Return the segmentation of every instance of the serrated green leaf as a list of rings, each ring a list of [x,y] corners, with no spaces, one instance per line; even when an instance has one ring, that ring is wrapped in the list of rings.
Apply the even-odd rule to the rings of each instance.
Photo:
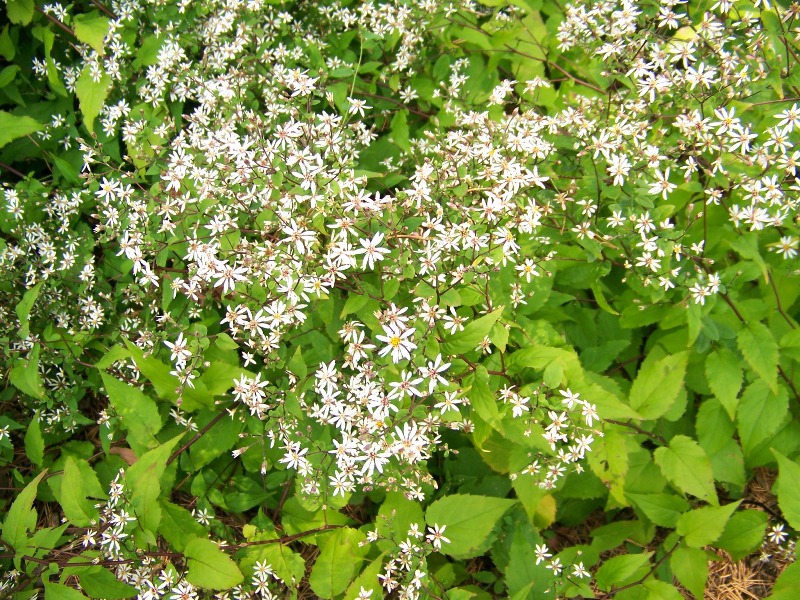
[[[797,592],[800,587],[800,562],[794,562],[786,567],[775,582],[768,600],[796,600],[797,596]]]
[[[641,366],[634,381],[629,394],[629,405],[645,419],[656,419],[669,412],[683,388],[683,380],[685,375],[688,357],[687,351],[661,358],[652,353],[647,356]]]
[[[102,75],[99,80],[95,82],[92,78],[91,70],[90,66],[86,66],[76,82],[75,87],[75,92],[78,98],[80,109],[83,115],[83,121],[84,125],[90,133],[93,132],[93,126],[95,118],[99,115],[101,110],[108,95],[111,85],[111,78],[107,75]]]
[[[156,402],[134,387],[120,381],[107,373],[101,372],[101,376],[110,402],[122,420],[122,426],[128,431],[128,441],[131,447],[139,456],[157,444],[154,435],[160,431],[162,425]]]
[[[127,470],[125,475],[126,481],[131,492],[131,503],[136,511],[137,521],[141,528],[154,534],[157,532],[160,523],[162,510],[157,500],[161,494],[161,476],[164,472],[168,460],[174,448],[183,436],[181,434],[162,444],[140,457],[138,461]]]
[[[372,597],[377,598],[384,594],[380,579],[377,577],[382,573],[383,567],[383,559],[387,554],[383,553],[374,560],[369,563],[350,585],[344,595],[345,600],[357,600],[362,589],[372,593]]]
[[[487,385],[477,377],[472,377],[472,383],[470,388],[466,395],[470,402],[471,409],[486,423],[496,430],[502,430],[501,419],[495,394],[491,391]]]
[[[698,443],[687,436],[677,435],[670,440],[669,446],[658,448],[654,454],[654,459],[664,476],[679,490],[693,495],[714,505],[718,505],[710,460]]]
[[[674,528],[678,520],[683,513],[689,509],[690,505],[684,498],[671,494],[643,494],[625,493],[626,497],[638,508],[643,512],[648,519],[658,526],[670,528]]]
[[[3,56],[8,62],[12,61],[16,53],[16,48],[9,34],[9,26],[7,23],[0,33],[0,56]]]
[[[104,55],[104,39],[109,30],[109,19],[96,12],[88,14],[79,14],[74,17],[74,30],[76,38],[80,41],[87,44],[96,51],[100,55]]]
[[[776,484],[778,504],[784,516],[789,524],[796,530],[800,529],[800,465],[786,457],[779,452],[773,449],[773,453],[778,463],[778,476]]]
[[[22,299],[16,306],[15,311],[20,322],[20,329],[19,334],[21,338],[26,339],[29,331],[29,318],[31,310],[39,294],[44,282],[41,281],[26,291]],[[3,131],[2,118],[0,114],[0,131]],[[0,148],[3,144],[0,139]]]
[[[190,540],[186,545],[184,552],[188,566],[187,581],[197,587],[205,589],[224,590],[234,587],[242,582],[244,578],[236,563],[211,540],[197,537]]]
[[[363,558],[363,551],[358,544],[367,538],[362,532],[349,528],[339,528],[328,534],[320,545],[320,553],[315,562],[309,580],[310,587],[319,597],[327,600],[339,595],[345,591],[353,580]]]
[[[739,360],[734,353],[726,348],[721,348],[708,354],[705,363],[705,375],[712,392],[722,405],[732,420],[735,420],[738,394],[741,388],[743,373]]]
[[[26,454],[33,464],[40,467],[42,466],[44,457],[44,441],[41,432],[40,423],[38,413],[31,420],[25,435],[24,441]]]
[[[163,498],[159,501],[161,508],[161,519],[158,528],[158,532],[178,551],[182,553],[188,541],[195,537],[202,537],[206,536],[206,532],[202,525],[196,521],[188,510],[180,506],[174,504]]]
[[[777,373],[779,356],[777,343],[770,329],[762,323],[756,321],[747,324],[737,335],[737,345],[748,364],[766,383],[774,394],[778,394]]]
[[[408,110],[401,110],[396,112],[391,121],[390,125],[391,137],[392,141],[404,151],[409,152],[411,148],[409,141],[409,130],[407,120]]]
[[[680,583],[699,600],[703,600],[706,583],[708,579],[708,567],[706,554],[703,550],[696,548],[688,548],[680,547],[675,550],[670,558],[670,565],[674,574]]]
[[[79,591],[63,584],[46,582],[44,584],[45,592],[44,596],[45,600],[85,600],[88,598]]]
[[[488,314],[472,321],[467,324],[464,330],[448,337],[442,347],[443,353],[450,355],[464,354],[475,349],[479,344],[489,333],[494,325],[502,315],[503,307],[501,307]]]
[[[11,384],[19,390],[32,397],[40,399],[45,398],[45,392],[44,387],[39,369],[39,363],[40,345],[36,343],[29,353],[27,359],[20,358],[16,360],[10,372],[9,377]]]
[[[726,524],[741,502],[741,500],[724,506],[708,506],[692,510],[684,514],[679,518],[676,528],[676,532],[683,537],[686,544],[691,547],[699,548],[711,544],[721,536]]]
[[[758,549],[763,541],[767,526],[768,518],[765,512],[758,510],[743,510],[735,513],[728,521],[722,534],[716,541],[714,545],[728,552],[734,560],[739,560]]]
[[[87,497],[86,489],[82,481],[82,474],[73,456],[67,456],[65,461],[63,477],[61,482],[59,502],[64,510],[65,516],[74,524],[80,527],[87,527],[98,519],[98,511]]]
[[[765,443],[778,431],[789,415],[789,402],[787,390],[783,387],[779,386],[777,395],[768,388],[766,381],[758,379],[745,389],[739,401],[737,412],[737,428],[745,458],[749,459],[759,446]]]
[[[37,515],[36,511],[31,507],[36,496],[39,483],[48,471],[44,470],[25,487],[16,498],[7,512],[0,538],[16,551],[22,551],[28,538],[28,532],[35,528]]]
[[[517,503],[517,500],[465,494],[454,494],[436,500],[426,509],[425,520],[429,526],[437,525],[446,527],[443,535],[451,541],[442,545],[441,553],[460,559],[474,557],[485,551],[492,531],[506,512]]]
[[[119,600],[136,596],[137,592],[136,588],[128,584],[118,580],[116,576],[107,569],[100,566],[96,566],[87,568],[86,572],[78,574],[82,589],[92,598],[102,598],[105,600]]]
[[[39,121],[30,117],[21,116],[12,114],[0,109],[0,148],[12,142],[17,139],[41,130],[43,126]]]
[[[26,25],[31,22],[34,12],[34,0],[6,0],[6,13],[10,22],[17,24]],[[2,131],[2,125],[0,125],[0,131]]]
[[[641,578],[650,568],[650,558],[654,552],[644,552],[646,553],[616,556],[604,561],[595,574],[595,580],[598,588],[604,591],[608,591],[613,587],[619,587],[633,582]]]

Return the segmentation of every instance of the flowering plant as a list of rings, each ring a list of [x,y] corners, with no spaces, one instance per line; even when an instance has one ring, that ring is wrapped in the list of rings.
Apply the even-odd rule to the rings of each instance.
[[[797,429],[798,163],[797,7],[755,2],[466,2],[116,1],[61,5],[5,0],[9,24],[1,33],[0,164],[4,169],[0,251],[0,352],[8,374],[0,423],[0,461],[19,494],[3,508],[4,591],[51,596],[193,598],[199,595],[320,598],[554,596],[679,597],[679,588],[701,598],[708,579],[707,546],[742,558],[768,544],[788,546],[780,565],[793,559],[793,528],[800,527]],[[776,508],[751,498],[755,469],[778,466]],[[570,544],[555,531],[586,521],[600,525]]]

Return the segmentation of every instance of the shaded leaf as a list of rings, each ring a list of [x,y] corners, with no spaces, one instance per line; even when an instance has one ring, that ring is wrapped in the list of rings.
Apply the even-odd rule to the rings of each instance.
[[[752,369],[763,379],[774,394],[778,394],[777,378],[778,374],[777,370],[779,357],[777,343],[770,329],[762,323],[756,321],[747,324],[739,333],[737,337],[737,345],[745,359]]]
[[[26,486],[18,495],[7,512],[0,538],[16,551],[22,550],[28,538],[27,533],[35,528],[37,515],[36,511],[32,508],[39,484],[47,471],[45,470],[30,482]]]

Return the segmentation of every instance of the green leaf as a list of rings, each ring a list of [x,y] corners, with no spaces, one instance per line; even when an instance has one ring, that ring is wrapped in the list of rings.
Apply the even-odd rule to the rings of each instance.
[[[86,14],[79,14],[74,17],[74,30],[76,38],[80,41],[87,44],[96,51],[100,55],[104,55],[104,39],[109,29],[109,19],[96,12]]]
[[[7,23],[0,34],[0,56],[3,56],[8,62],[12,61],[16,53],[16,48],[9,34],[9,26]]]
[[[739,560],[756,550],[763,542],[768,520],[767,514],[759,510],[745,510],[734,513],[726,525],[721,536],[716,541],[714,545],[730,553],[734,560]]]
[[[325,537],[320,546],[320,553],[315,562],[309,580],[310,587],[320,598],[330,599],[344,592],[353,580],[363,558],[363,552],[359,545],[365,538],[364,534],[357,530],[349,528],[340,528]]]
[[[75,92],[78,98],[80,109],[83,115],[83,121],[85,126],[90,133],[93,132],[93,125],[95,118],[99,115],[110,90],[111,80],[109,76],[104,74],[100,78],[96,83],[92,78],[90,67],[86,66],[83,70],[75,85]]]
[[[488,335],[491,330],[493,325],[498,321],[503,311],[503,306],[490,313],[471,322],[466,325],[464,330],[457,333],[449,337],[442,347],[443,352],[449,355],[463,354],[475,349],[484,338]]]
[[[87,527],[94,521],[98,519],[98,511],[87,497],[87,493],[82,478],[82,474],[75,459],[68,455],[65,461],[63,477],[61,482],[59,502],[64,510],[65,516],[74,524],[80,527]]]
[[[680,583],[699,600],[703,600],[706,583],[708,579],[708,560],[704,551],[697,548],[688,548],[680,547],[674,551],[670,559],[670,565],[674,574]]]
[[[20,322],[20,327],[19,334],[21,338],[26,339],[29,332],[29,318],[31,310],[39,294],[44,282],[41,281],[26,291],[22,299],[16,307],[15,311]],[[2,131],[2,126],[0,123],[0,131]],[[0,142],[0,146],[4,145]]]
[[[646,552],[646,553],[615,556],[605,561],[597,571],[595,575],[595,580],[598,588],[604,591],[608,591],[613,587],[617,587],[629,584],[639,579],[650,570],[650,558],[654,552]]]
[[[425,518],[428,525],[445,526],[444,537],[449,539],[451,543],[444,543],[440,552],[458,559],[474,557],[485,552],[490,542],[490,535],[506,511],[516,504],[516,500],[466,494],[454,494],[436,500],[427,508]]]
[[[139,526],[144,530],[156,534],[161,518],[161,508],[158,502],[161,491],[161,476],[164,472],[169,458],[174,448],[183,436],[181,434],[162,444],[140,457],[138,461],[127,470],[125,475],[126,481],[131,492],[131,502],[136,512]]]
[[[34,11],[34,0],[6,0],[6,13],[10,22],[16,24],[27,25],[32,19]],[[3,129],[2,125],[0,125],[0,131],[4,130]]]
[[[603,310],[613,315],[618,316],[618,312],[612,308],[606,299],[603,292],[602,286],[599,280],[593,280],[590,288],[598,305]]]
[[[14,115],[5,111],[0,110],[0,148],[6,145],[16,139],[27,136],[42,129],[43,125],[31,117]]]
[[[244,578],[236,563],[211,540],[197,537],[189,541],[184,550],[188,566],[187,581],[197,587],[206,589],[221,590],[229,589],[241,583]]]
[[[625,493],[626,497],[638,508],[643,512],[648,519],[658,526],[670,528],[674,528],[678,520],[683,513],[689,509],[690,505],[684,498],[671,494],[643,494]]]
[[[388,492],[380,508],[376,520],[376,530],[382,538],[401,540],[405,538],[412,524],[417,524],[421,526],[424,522],[424,515],[419,504],[415,502],[410,502],[402,492]]]
[[[188,510],[180,506],[173,504],[167,500],[162,498],[160,501],[161,511],[161,520],[158,527],[158,532],[178,551],[182,553],[187,543],[193,538],[206,536],[206,532],[202,525],[196,521]]]
[[[356,600],[359,596],[361,589],[371,592],[376,599],[383,595],[383,590],[380,579],[377,577],[382,573],[383,565],[383,559],[387,553],[383,553],[367,565],[359,575],[355,578],[346,591],[344,598],[347,600]]]
[[[31,462],[40,467],[42,466],[44,458],[44,441],[41,432],[38,412],[31,420],[25,435],[24,441],[26,453]]]
[[[45,600],[86,600],[87,597],[79,591],[63,584],[44,582],[45,593],[44,596]]]
[[[155,401],[134,387],[123,382],[101,371],[101,376],[108,395],[109,400],[116,412],[121,418],[123,427],[128,431],[128,441],[133,451],[140,455],[157,444],[154,436],[162,427],[161,418]]]
[[[472,384],[466,395],[470,402],[471,409],[486,423],[496,430],[502,430],[501,420],[501,416],[498,409],[498,404],[495,395],[483,381],[475,375],[472,379]]]
[[[724,407],[731,419],[735,419],[737,403],[737,396],[741,388],[743,375],[742,369],[739,360],[734,353],[726,348],[721,348],[708,354],[705,363],[705,373],[710,389]]]
[[[777,375],[779,355],[777,343],[770,329],[762,323],[756,321],[747,324],[745,328],[740,331],[737,337],[737,345],[748,364],[766,383],[774,394],[778,394]]]
[[[408,110],[399,110],[393,117],[390,124],[391,138],[393,142],[403,150],[410,153],[411,147],[409,141],[409,130],[407,120]]]
[[[676,532],[683,537],[686,544],[691,547],[699,548],[711,544],[721,536],[728,521],[739,505],[741,500],[724,506],[708,506],[692,510],[682,515],[678,521],[676,528]]]
[[[224,416],[204,435],[193,444],[189,450],[193,470],[198,470],[220,456],[227,453],[237,442],[243,427],[242,421],[236,418],[232,418],[225,412]],[[198,415],[198,426],[203,427],[216,416],[212,413]]]
[[[39,364],[40,344],[35,344],[33,348],[29,353],[27,359],[17,359],[9,374],[9,379],[12,385],[19,390],[32,397],[41,399],[45,397],[45,392],[39,368]]]
[[[28,538],[27,533],[35,528],[36,524],[37,514],[32,505],[37,493],[38,486],[47,471],[45,470],[30,482],[26,486],[15,499],[7,513],[0,538],[18,552],[24,548]]]
[[[650,353],[642,364],[630,390],[629,397],[630,406],[635,410],[645,419],[656,419],[667,413],[672,407],[683,387],[683,380],[685,375],[688,357],[688,353],[684,352],[659,358],[655,353]]]
[[[800,589],[800,563],[794,562],[786,567],[775,582],[768,600],[796,600],[797,596],[797,590]]]
[[[657,449],[654,454],[654,460],[661,470],[662,474],[679,490],[691,494],[712,504],[718,505],[710,460],[698,443],[687,436],[677,435],[670,440],[669,447],[662,447]]]
[[[82,589],[92,598],[102,598],[108,600],[119,600],[136,596],[137,592],[136,588],[117,579],[115,575],[107,569],[100,566],[88,567],[86,571],[78,574]]]
[[[779,471],[776,486],[777,490],[778,504],[783,514],[790,526],[796,530],[800,529],[800,465],[784,456],[779,452],[773,449],[773,453],[777,459]]]
[[[787,390],[780,385],[777,395],[768,388],[766,381],[758,379],[746,388],[739,402],[737,413],[737,427],[743,451],[746,459],[750,458],[761,445],[771,439],[774,434],[779,430],[789,415],[789,402]]]

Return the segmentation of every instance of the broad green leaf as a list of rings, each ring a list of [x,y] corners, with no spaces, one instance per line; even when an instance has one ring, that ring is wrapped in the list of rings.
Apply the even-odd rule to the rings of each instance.
[[[764,539],[768,520],[767,514],[759,510],[744,510],[735,513],[728,521],[722,534],[716,541],[714,545],[728,552],[734,560],[739,560],[758,549]]]
[[[688,355],[687,351],[659,358],[653,353],[649,354],[642,364],[630,390],[629,399],[630,406],[635,410],[645,419],[657,419],[668,412],[676,400],[683,387],[683,381],[686,370]]]
[[[698,443],[687,436],[677,435],[670,440],[669,446],[658,448],[654,454],[654,460],[661,470],[662,474],[679,490],[693,495],[714,505],[718,505],[710,460]]]
[[[134,387],[120,381],[107,373],[101,372],[101,376],[110,402],[122,421],[122,425],[128,432],[128,441],[131,447],[139,456],[157,444],[154,435],[160,431],[162,425],[156,402]]]
[[[10,22],[17,24],[26,25],[31,22],[34,12],[34,0],[6,0],[6,13]],[[0,132],[4,128],[0,125]]]
[[[100,77],[98,81],[93,81],[90,66],[86,66],[76,82],[75,87],[75,92],[78,98],[80,109],[83,115],[83,121],[85,126],[90,133],[93,132],[93,126],[95,118],[99,115],[101,110],[108,95],[111,85],[111,80],[109,76],[104,74]]]
[[[39,417],[38,413],[32,417],[32,418],[25,435],[24,441],[26,454],[34,465],[41,467],[44,459],[44,441],[41,432]]]
[[[719,400],[715,398],[708,398],[701,404],[696,417],[696,436],[697,440],[710,459],[714,476],[717,481],[729,482],[741,486],[745,486],[745,474],[744,461],[741,449],[735,438],[735,432],[736,428]]]
[[[45,600],[86,600],[86,596],[76,589],[60,583],[52,583],[45,581],[44,584],[45,592],[44,596]]]
[[[501,307],[484,316],[467,323],[464,330],[448,337],[442,347],[443,353],[450,355],[463,354],[474,350],[479,344],[489,333],[494,325],[499,319],[503,311],[503,307]]]
[[[796,530],[800,529],[800,465],[796,462],[789,459],[774,449],[773,452],[777,460],[779,470],[776,485],[777,490],[778,504],[789,525]]]
[[[144,530],[155,534],[159,526],[162,512],[158,500],[162,490],[160,477],[164,473],[167,462],[174,448],[183,436],[181,434],[162,444],[140,457],[138,461],[127,470],[125,475],[126,481],[131,492],[131,503],[136,511],[137,521],[140,527]]]
[[[673,585],[664,581],[649,578],[642,583],[642,589],[647,591],[646,600],[684,600],[684,597],[678,589]],[[621,594],[617,596],[622,597]]]
[[[478,376],[472,377],[472,383],[471,387],[467,393],[471,409],[486,423],[496,430],[502,430],[501,420],[501,416],[498,409],[498,402],[495,395],[483,381]]]
[[[676,549],[670,558],[670,565],[674,574],[680,583],[699,600],[703,600],[704,592],[708,576],[708,560],[704,551],[698,548],[687,548],[681,547]]]
[[[699,548],[711,544],[721,536],[728,521],[739,505],[741,500],[724,506],[708,506],[696,509],[683,514],[679,519],[676,528],[676,532],[683,537],[686,544],[691,547]]]
[[[5,111],[0,110],[0,148],[6,145],[16,139],[27,136],[42,129],[43,125],[31,117],[14,115]]]
[[[757,379],[745,389],[739,401],[737,412],[737,427],[742,448],[745,457],[748,461],[758,447],[768,441],[781,427],[789,415],[789,405],[788,392],[783,386],[779,386],[777,394],[772,392],[765,381],[761,379]]]
[[[244,423],[239,419],[230,417],[224,410],[225,414],[219,421],[193,444],[189,450],[191,460],[192,470],[198,470],[220,456],[227,453],[237,442]],[[198,426],[203,426],[217,416],[209,412],[198,416]]]
[[[650,558],[654,552],[646,552],[639,554],[631,554],[612,557],[604,562],[597,571],[595,575],[595,580],[598,588],[604,591],[608,591],[613,587],[619,587],[633,582],[641,578],[650,568]]]
[[[16,306],[15,311],[20,322],[20,329],[19,333],[23,340],[27,338],[29,330],[29,319],[31,310],[39,294],[44,282],[41,281],[26,291],[22,299]],[[2,131],[2,124],[0,124],[0,131]],[[4,145],[0,142],[0,146]]]
[[[26,486],[18,495],[7,512],[0,538],[16,551],[22,550],[28,538],[27,533],[35,528],[36,524],[37,514],[32,505],[37,493],[38,485],[47,472],[46,469],[30,482]]]
[[[177,551],[182,552],[189,541],[195,537],[202,537],[206,536],[206,532],[202,525],[196,521],[188,510],[180,506],[174,504],[163,498],[159,502],[161,509],[161,520],[158,527],[158,533],[162,535]]]
[[[92,598],[101,598],[111,600],[119,600],[136,596],[137,592],[136,588],[130,585],[118,580],[114,574],[106,568],[99,566],[81,567],[67,567],[64,571],[64,575],[77,575],[80,580],[81,588]]]
[[[19,390],[32,397],[41,399],[45,397],[45,391],[41,376],[39,369],[39,363],[40,345],[36,343],[29,353],[26,359],[19,358],[15,362],[10,372],[9,377],[11,384]]]
[[[94,12],[87,14],[79,14],[74,17],[74,30],[76,38],[80,41],[87,44],[96,51],[100,55],[104,55],[104,39],[109,29],[109,19],[100,15],[99,13]]]
[[[705,363],[705,373],[709,386],[732,420],[736,418],[737,396],[741,388],[743,373],[739,360],[734,353],[726,348],[721,348],[708,354]]]
[[[310,587],[319,597],[328,600],[343,593],[352,582],[360,566],[363,556],[363,551],[358,544],[365,539],[365,535],[360,531],[349,528],[340,528],[325,536],[320,546],[320,552],[314,564],[309,580]]]
[[[185,579],[198,588],[217,590],[227,590],[241,583],[244,578],[236,563],[211,540],[197,537],[188,542],[184,550],[184,554],[187,560],[188,572]]]
[[[491,533],[505,512],[517,503],[517,500],[465,494],[454,494],[436,500],[427,508],[425,518],[429,526],[437,525],[446,527],[443,535],[451,541],[442,545],[441,553],[460,559],[477,556],[487,549]]]
[[[393,142],[403,150],[409,152],[411,149],[409,142],[409,130],[407,120],[408,110],[398,110],[395,114],[390,123],[391,138]]]
[[[794,562],[786,567],[775,582],[768,600],[796,600],[797,596],[797,592],[800,587],[800,562]]]
[[[612,308],[606,299],[601,284],[599,280],[594,280],[590,286],[597,304],[603,310],[613,315],[618,316],[618,312]]]
[[[625,493],[626,497],[638,508],[643,512],[648,519],[658,526],[670,528],[674,528],[678,520],[683,513],[689,509],[690,505],[684,498],[671,494],[643,494]]]
[[[74,524],[80,527],[87,527],[94,521],[98,519],[98,511],[87,497],[86,489],[82,482],[82,474],[73,456],[67,456],[65,461],[63,477],[61,483],[59,501],[64,511],[65,516]]]
[[[9,24],[6,24],[0,33],[0,56],[3,56],[8,62],[12,61],[16,53],[16,48],[9,34]]]
[[[778,394],[777,375],[778,362],[779,356],[777,343],[770,329],[762,323],[756,321],[747,324],[739,333],[737,337],[737,345],[748,364],[765,382],[774,394]]]
[[[424,523],[424,515],[419,503],[409,501],[402,492],[388,492],[385,497],[378,512],[376,520],[376,529],[379,535],[384,538],[399,540],[405,539],[412,524],[418,524],[421,528]]]
[[[344,596],[345,600],[357,600],[362,589],[372,593],[371,597],[380,598],[383,594],[383,590],[380,579],[377,577],[383,572],[383,560],[387,553],[383,553],[374,560],[369,563],[358,576],[353,581],[348,588]]]

